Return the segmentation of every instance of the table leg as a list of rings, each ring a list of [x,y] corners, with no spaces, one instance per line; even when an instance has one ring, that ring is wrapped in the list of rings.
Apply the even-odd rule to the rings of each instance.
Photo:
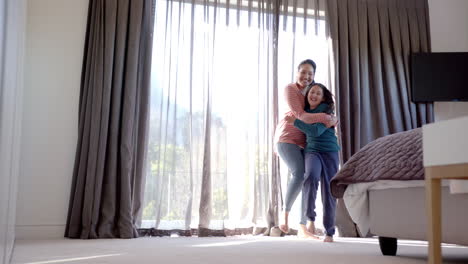
[[[441,179],[433,178],[431,173],[430,168],[426,168],[425,172],[426,184],[426,200],[427,220],[428,218],[427,226],[428,236],[427,238],[429,243],[428,254],[428,264],[441,264],[441,197]]]

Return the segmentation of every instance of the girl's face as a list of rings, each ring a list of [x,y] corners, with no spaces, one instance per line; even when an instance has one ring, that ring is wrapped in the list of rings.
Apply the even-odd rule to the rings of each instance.
[[[305,87],[309,85],[313,82],[314,78],[314,71],[313,67],[309,64],[305,64],[301,65],[298,72],[297,73],[296,80],[299,85],[303,87]]]
[[[314,85],[310,90],[308,93],[308,94],[307,98],[310,105],[310,108],[313,109],[317,107],[320,103],[324,101],[323,92],[322,88],[316,85]]]

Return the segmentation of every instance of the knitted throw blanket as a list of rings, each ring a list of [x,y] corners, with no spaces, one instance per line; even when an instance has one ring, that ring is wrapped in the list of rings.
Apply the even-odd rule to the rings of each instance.
[[[342,198],[348,184],[364,182],[371,182],[379,180],[424,180],[424,173],[422,149],[422,128],[417,128],[408,131],[397,133],[379,138],[371,142],[356,153],[347,161],[331,181],[331,191],[333,196],[337,198]]]

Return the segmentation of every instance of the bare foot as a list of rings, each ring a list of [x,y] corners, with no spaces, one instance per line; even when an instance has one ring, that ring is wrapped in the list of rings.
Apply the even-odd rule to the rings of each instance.
[[[334,241],[332,236],[326,236],[323,241],[324,242],[333,242]]]
[[[307,231],[312,234],[316,235],[316,230],[315,225],[313,221],[308,221],[307,224]]]
[[[289,212],[285,211],[283,213],[283,218],[284,224],[281,224],[279,227],[279,229],[283,232],[287,234],[288,232],[289,234],[289,229],[288,222]]]
[[[283,232],[287,234],[289,233],[289,228],[287,224],[283,224],[279,226],[279,229]]]
[[[303,238],[319,239],[320,238],[307,230],[306,225],[300,224],[299,227],[300,227],[298,231],[298,237]]]

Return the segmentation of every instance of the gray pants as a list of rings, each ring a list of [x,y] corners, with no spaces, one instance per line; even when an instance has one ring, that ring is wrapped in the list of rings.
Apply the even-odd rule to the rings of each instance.
[[[290,212],[291,208],[303,186],[304,180],[304,174],[305,170],[304,161],[304,153],[302,148],[297,145],[289,143],[283,143],[279,142],[281,143],[277,143],[277,147],[278,153],[280,157],[286,164],[292,176],[288,183],[285,200],[285,206],[284,210],[287,212]],[[305,213],[307,197],[302,194],[301,205],[301,223],[305,223],[307,220]]]

